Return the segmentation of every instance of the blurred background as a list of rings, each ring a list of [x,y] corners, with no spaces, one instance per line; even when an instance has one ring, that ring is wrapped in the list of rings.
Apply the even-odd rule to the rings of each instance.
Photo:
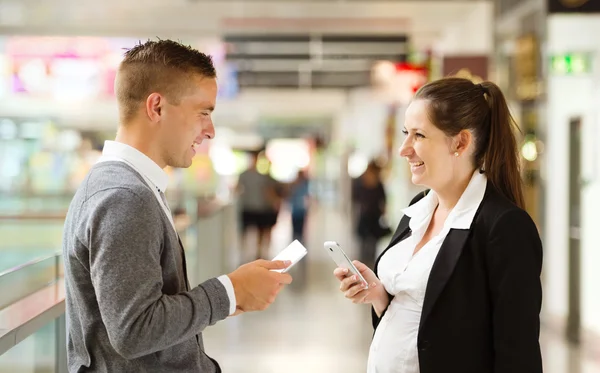
[[[295,284],[285,289],[269,311],[228,319],[205,331],[206,352],[220,362],[225,372],[364,372],[372,331],[368,308],[345,301],[332,274],[335,265],[323,251],[323,241],[335,239],[350,256],[357,258],[366,238],[356,234],[357,208],[368,164],[378,165],[374,180],[385,185],[386,223],[394,228],[410,198],[421,189],[411,185],[406,162],[398,156],[405,107],[416,90],[427,81],[451,75],[496,82],[503,90],[521,130],[520,143],[527,208],[539,228],[544,244],[542,339],[546,373],[600,373],[600,270],[600,231],[595,224],[600,206],[599,154],[600,46],[600,1],[592,0],[377,1],[373,0],[219,0],[118,0],[0,0],[0,372],[66,372],[61,242],[66,209],[77,186],[100,155],[104,141],[115,137],[118,119],[112,81],[124,50],[142,40],[159,37],[179,40],[213,56],[218,71],[219,91],[215,114],[216,138],[203,144],[190,169],[168,169],[170,183],[167,196],[187,252],[191,285],[230,271],[257,256],[257,231],[242,229],[239,174],[250,168],[269,179],[279,200],[276,223],[269,232],[268,255],[273,256],[298,237],[309,250],[308,258],[293,270]],[[378,252],[390,240],[384,228],[375,242]]]

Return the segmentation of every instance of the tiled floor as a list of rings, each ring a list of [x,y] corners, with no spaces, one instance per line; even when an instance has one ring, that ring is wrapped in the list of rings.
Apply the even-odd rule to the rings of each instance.
[[[345,248],[349,255],[353,254],[348,228],[341,214],[330,210],[315,213],[309,223],[309,236],[306,244],[308,248],[306,284],[303,288],[296,268],[295,284],[284,290],[273,305],[265,312],[248,314],[226,320],[206,330],[204,335],[207,352],[221,363],[224,372],[247,373],[273,373],[278,372],[301,373],[364,373],[372,330],[370,324],[369,309],[364,306],[358,306],[346,301],[338,290],[336,281],[331,275],[334,265],[322,248],[323,240],[337,240]],[[569,348],[559,339],[544,332],[542,339],[545,373],[600,373],[600,364],[581,357],[578,349]],[[290,239],[287,216],[283,215],[274,234],[273,248],[283,248]]]

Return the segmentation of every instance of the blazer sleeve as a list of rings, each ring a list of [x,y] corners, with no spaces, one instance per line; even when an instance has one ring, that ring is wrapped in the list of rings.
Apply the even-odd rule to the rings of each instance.
[[[524,210],[514,209],[505,213],[499,217],[491,229],[487,250],[488,271],[493,311],[493,342],[495,354],[494,373],[542,373],[542,361],[539,343],[540,323],[539,317],[542,299],[542,290],[540,278],[542,263],[542,244],[536,227],[529,215]]]

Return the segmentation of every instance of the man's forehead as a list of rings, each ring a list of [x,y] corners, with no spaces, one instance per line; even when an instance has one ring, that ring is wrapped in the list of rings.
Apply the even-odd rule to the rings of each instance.
[[[192,81],[190,85],[188,93],[186,98],[192,101],[193,105],[195,106],[207,108],[214,107],[216,99],[217,91],[217,87],[214,78],[205,78],[203,79],[197,79]]]
[[[214,102],[208,101],[202,101],[194,104],[195,109],[202,110],[208,110],[213,111],[215,107],[215,106]]]

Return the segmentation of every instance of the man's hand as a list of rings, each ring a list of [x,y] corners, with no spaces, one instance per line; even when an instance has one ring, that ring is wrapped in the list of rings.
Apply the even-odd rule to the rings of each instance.
[[[242,266],[228,275],[233,285],[237,303],[235,315],[244,312],[266,310],[268,306],[274,302],[276,297],[283,286],[291,283],[292,279],[289,274],[274,272],[275,269],[285,269],[290,265],[290,261],[276,261],[258,260]]]
[[[236,311],[230,316],[232,317],[237,316],[245,312],[241,309],[242,308],[236,307]]]

